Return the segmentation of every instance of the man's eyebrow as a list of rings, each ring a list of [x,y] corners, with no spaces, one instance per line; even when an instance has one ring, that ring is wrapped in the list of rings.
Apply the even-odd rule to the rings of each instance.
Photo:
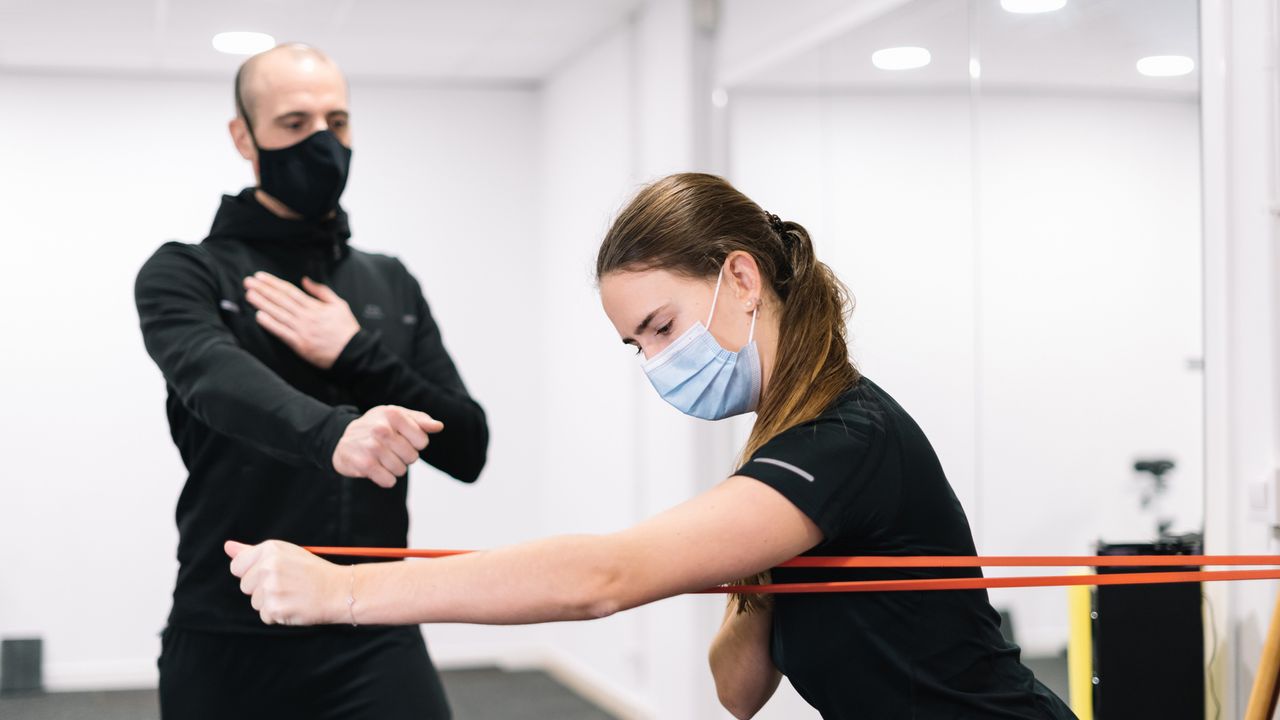
[[[294,111],[275,117],[274,122],[288,122],[294,120],[303,120],[308,116],[307,113],[300,111]]]

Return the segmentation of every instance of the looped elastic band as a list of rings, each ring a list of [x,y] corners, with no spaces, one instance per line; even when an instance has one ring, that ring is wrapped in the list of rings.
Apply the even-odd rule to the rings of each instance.
[[[801,556],[779,564],[779,568],[969,568],[994,567],[1143,567],[1198,568],[1204,566],[1270,566],[1265,569],[1245,570],[1192,570],[990,578],[984,577],[782,583],[751,585],[723,585],[696,591],[700,594],[717,593],[768,594],[960,590],[1023,587],[1134,585],[1193,582],[1280,579],[1280,555],[1135,555],[1131,556]],[[391,558],[438,558],[474,552],[465,550],[337,547],[311,546],[304,549],[319,555]]]

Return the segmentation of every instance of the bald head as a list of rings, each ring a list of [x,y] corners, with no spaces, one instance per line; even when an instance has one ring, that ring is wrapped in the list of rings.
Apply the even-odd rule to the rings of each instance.
[[[243,119],[249,132],[255,135],[264,122],[271,122],[271,112],[280,108],[270,106],[283,97],[292,96],[299,99],[333,100],[337,95],[341,96],[342,111],[346,111],[346,81],[337,65],[320,50],[302,43],[286,43],[250,57],[240,66],[235,79],[235,99],[237,116]]]

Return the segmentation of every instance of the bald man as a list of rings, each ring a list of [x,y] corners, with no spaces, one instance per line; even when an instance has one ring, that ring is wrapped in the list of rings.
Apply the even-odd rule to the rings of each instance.
[[[173,720],[245,718],[446,718],[450,711],[418,628],[343,627],[312,629],[266,626],[241,597],[222,550],[224,540],[282,538],[306,545],[406,546],[406,469],[420,458],[463,482],[475,481],[485,462],[488,438],[485,414],[463,385],[415,279],[396,258],[350,248],[348,218],[339,203],[350,165],[352,137],[345,78],[333,61],[306,45],[285,45],[252,57],[235,78],[236,114],[228,126],[237,151],[252,165],[257,184],[233,196],[224,196],[208,237],[201,244],[166,243],[147,261],[137,276],[135,295],[145,345],[167,382],[170,431],[189,473],[176,509],[179,570],[159,661],[162,717]]]

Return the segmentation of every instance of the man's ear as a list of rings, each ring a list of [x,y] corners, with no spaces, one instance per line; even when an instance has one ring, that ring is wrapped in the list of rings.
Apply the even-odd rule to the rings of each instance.
[[[753,303],[758,302],[761,295],[762,281],[758,264],[755,259],[750,253],[738,250],[730,253],[726,259],[725,280],[733,289],[735,298],[742,303]]]
[[[245,119],[238,115],[228,122],[228,128],[235,147],[241,156],[245,159],[256,163],[257,157],[257,151],[248,129]]]
[[[255,185],[260,183],[260,179],[257,148],[251,136],[245,119],[238,115],[229,122],[228,127],[233,142],[240,155],[251,163],[255,180]]]

